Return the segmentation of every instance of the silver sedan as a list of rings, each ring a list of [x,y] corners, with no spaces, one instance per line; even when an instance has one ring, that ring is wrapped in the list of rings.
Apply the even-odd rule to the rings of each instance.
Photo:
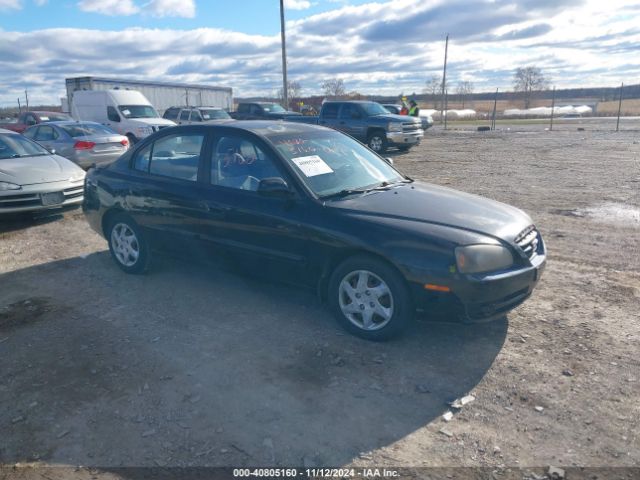
[[[64,158],[49,152],[40,145],[17,133],[0,128],[0,214],[38,211],[81,204],[83,200],[85,172],[79,166]]]
[[[126,136],[121,135],[107,127],[98,123],[92,122],[59,121],[36,125],[25,130],[24,135],[40,144],[47,149],[74,162],[85,169],[95,165],[110,163],[118,158],[129,149],[129,141]]]

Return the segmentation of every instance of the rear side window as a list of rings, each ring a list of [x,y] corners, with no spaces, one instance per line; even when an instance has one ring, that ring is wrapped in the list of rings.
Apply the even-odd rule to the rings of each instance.
[[[163,137],[138,152],[134,160],[134,169],[142,171],[147,171],[152,174],[196,182],[201,152],[204,141],[204,134],[182,134]]]
[[[163,118],[171,120],[176,120],[179,112],[179,109],[174,108],[170,108],[165,111]]]
[[[188,121],[190,112],[189,110],[182,110],[180,114],[180,120],[183,121]]]
[[[42,125],[38,129],[38,131],[34,139],[37,141],[51,141],[57,139],[58,135],[56,131],[51,127]]]
[[[325,118],[333,119],[337,118],[338,114],[338,112],[339,104],[332,103],[330,104],[325,104],[322,109],[322,116]]]

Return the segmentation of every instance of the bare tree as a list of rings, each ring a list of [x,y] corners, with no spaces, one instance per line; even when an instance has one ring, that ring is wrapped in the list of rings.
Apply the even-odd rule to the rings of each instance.
[[[343,79],[335,78],[327,80],[322,83],[321,87],[324,91],[325,96],[334,98],[338,98],[343,96],[346,94],[346,90]]]
[[[456,93],[459,97],[462,104],[462,109],[466,108],[465,107],[465,101],[467,96],[472,94],[474,90],[474,86],[472,82],[468,81],[460,81],[456,88]]]
[[[433,103],[433,108],[437,110],[439,109],[439,102],[441,98],[442,86],[442,76],[437,75],[433,75],[426,81],[425,88],[423,89],[423,93],[427,94],[429,98]],[[449,83],[447,80],[447,85],[444,87],[447,92],[449,89]]]
[[[425,86],[424,91],[429,97],[433,103],[433,108],[438,110],[438,96],[441,91],[441,87],[442,81],[441,77],[437,75],[432,75],[426,82]]]
[[[290,105],[300,99],[302,87],[300,82],[296,81],[287,81],[288,101],[289,99]],[[284,96],[283,89],[281,88],[276,92],[276,96],[279,102],[284,106]]]
[[[533,92],[541,91],[548,88],[549,82],[542,72],[540,68],[535,66],[519,67],[514,74],[513,81],[515,92],[522,92],[522,96],[524,101],[524,108],[527,109],[530,107],[533,96]]]

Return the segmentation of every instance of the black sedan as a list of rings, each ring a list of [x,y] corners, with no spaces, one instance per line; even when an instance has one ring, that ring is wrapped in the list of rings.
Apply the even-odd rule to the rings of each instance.
[[[347,135],[320,126],[272,121],[250,121],[234,124],[173,127],[151,135],[110,165],[88,171],[83,208],[90,225],[107,239],[113,259],[125,273],[142,273],[148,266],[152,252],[168,249],[234,257],[260,273],[269,272],[315,287],[346,329],[364,338],[381,341],[398,333],[408,325],[416,310],[451,312],[466,321],[485,320],[501,316],[527,299],[538,281],[546,260],[545,246],[530,217],[514,207],[458,191],[412,180],[395,169],[390,163]]]

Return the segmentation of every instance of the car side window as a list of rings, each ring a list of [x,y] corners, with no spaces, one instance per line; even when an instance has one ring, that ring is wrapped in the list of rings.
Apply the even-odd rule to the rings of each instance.
[[[263,112],[261,112],[261,108],[257,105],[253,105],[253,103],[250,107],[250,114],[255,115],[259,115]]]
[[[180,120],[183,121],[188,121],[190,112],[189,110],[182,110],[180,114]]]
[[[114,107],[108,105],[107,110],[107,116],[109,121],[120,122],[120,118],[119,115]]]
[[[343,119],[350,119],[352,114],[352,113],[356,111],[353,107],[355,107],[351,104],[343,104],[342,108],[340,112],[340,118]]]
[[[31,114],[29,114],[25,116],[25,124],[28,125],[33,125],[37,124],[36,118]]]
[[[275,159],[252,141],[239,136],[228,135],[219,139],[214,150],[211,165],[211,184],[220,186],[244,190],[257,191],[260,181],[266,178],[279,177],[283,176],[276,165]]]
[[[337,104],[327,104],[323,107],[322,111],[322,115],[324,118],[331,119],[336,119],[338,115],[338,109],[339,105]]]
[[[34,127],[36,128],[29,128],[23,132],[23,134],[24,136],[33,140],[34,140],[37,133],[39,127]]]
[[[41,125],[38,129],[38,131],[35,137],[35,141],[50,141],[55,140],[56,136],[53,127]]]
[[[196,182],[201,152],[204,141],[204,134],[177,134],[163,137],[155,141],[152,148],[150,161],[149,172],[152,174],[192,181]]]
[[[171,120],[175,120],[177,118],[179,111],[178,109],[172,108],[168,108],[164,114],[163,118]]]
[[[191,118],[190,116],[191,121],[200,122],[204,121],[203,120],[201,115],[199,111],[197,110],[193,110],[191,113]]]

